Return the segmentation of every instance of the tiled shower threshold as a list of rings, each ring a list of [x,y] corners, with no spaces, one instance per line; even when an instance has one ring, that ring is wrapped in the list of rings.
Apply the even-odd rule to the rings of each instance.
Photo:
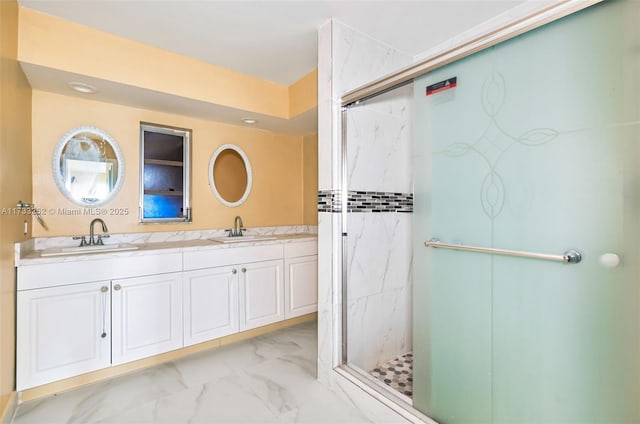
[[[370,372],[364,371],[351,362],[347,364],[343,364],[335,368],[334,371],[343,378],[351,382],[383,404],[385,405],[412,423],[421,424],[439,424],[423,413],[412,406],[412,398],[398,391],[393,389],[382,381],[372,376]]]

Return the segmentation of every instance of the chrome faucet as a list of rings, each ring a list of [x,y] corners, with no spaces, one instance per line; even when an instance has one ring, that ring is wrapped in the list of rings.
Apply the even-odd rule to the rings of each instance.
[[[89,238],[88,245],[103,245],[103,238],[107,238],[110,236],[107,234],[108,230],[105,222],[101,218],[97,218],[92,220],[90,224],[90,234]],[[99,221],[102,225],[103,235],[99,235],[97,241],[94,238],[94,224]]]
[[[240,216],[236,216],[234,220],[234,226],[232,229],[228,229],[225,231],[229,232],[229,237],[236,237],[243,236],[242,232],[245,231],[245,230],[242,219]]]

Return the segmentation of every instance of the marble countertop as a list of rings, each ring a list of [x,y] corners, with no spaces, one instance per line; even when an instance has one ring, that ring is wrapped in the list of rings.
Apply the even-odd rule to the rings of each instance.
[[[16,243],[15,262],[16,266],[23,266],[74,261],[93,260],[101,258],[126,257],[170,253],[182,253],[192,251],[223,249],[231,249],[252,246],[311,241],[317,241],[317,234],[310,232],[280,233],[269,233],[259,232],[254,234],[248,232],[247,235],[269,236],[267,240],[250,240],[232,243],[224,243],[211,239],[220,236],[216,235],[192,239],[175,240],[170,238],[166,240],[157,240],[141,242],[123,242],[117,238],[105,240],[105,245],[124,245],[129,246],[134,250],[84,252],[60,255],[47,255],[68,246],[54,246],[37,249],[35,243]]]

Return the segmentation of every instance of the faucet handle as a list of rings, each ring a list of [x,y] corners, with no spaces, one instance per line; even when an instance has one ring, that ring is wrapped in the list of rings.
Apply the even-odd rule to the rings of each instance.
[[[82,235],[84,236],[75,236],[71,238],[74,240],[80,240],[80,245],[78,246],[82,247],[88,245],[88,243],[86,240],[86,236]]]
[[[233,233],[233,229],[225,229],[224,231],[228,233],[227,237],[228,235],[228,237],[232,237]]]
[[[242,227],[241,226],[238,230],[239,236],[243,236],[243,231],[246,231],[246,228]]]
[[[98,238],[96,244],[100,245],[104,245],[103,240],[104,238],[108,238],[111,236],[107,234],[102,234],[104,235],[98,235]]]

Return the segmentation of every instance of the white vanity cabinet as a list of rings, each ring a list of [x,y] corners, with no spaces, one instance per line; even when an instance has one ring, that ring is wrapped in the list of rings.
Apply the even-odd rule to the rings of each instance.
[[[317,311],[318,287],[318,275],[317,242],[310,242],[292,243],[285,245],[284,251],[285,259],[284,263],[285,267],[285,301],[284,318],[287,319],[303,315]]]
[[[210,276],[208,281],[202,280],[200,290],[209,297],[197,301],[189,300],[185,307],[185,320],[190,327],[186,331],[185,344],[201,342],[217,337],[214,325],[221,325],[220,331],[229,333],[247,330],[283,320],[284,312],[283,245],[279,243],[265,245],[232,247],[221,249],[184,252],[185,281],[189,281],[189,275]],[[212,332],[203,331],[200,337],[195,337],[194,328],[208,329]],[[221,274],[223,280],[228,278],[225,283],[213,276]],[[226,319],[233,320],[229,324],[225,324]],[[216,312],[213,307],[220,308]],[[197,269],[201,274],[195,273]]]
[[[284,301],[283,262],[281,258],[274,260],[263,260],[184,272],[184,294],[185,346],[203,342],[238,332],[270,324],[284,319]],[[209,252],[207,263],[219,263],[220,258],[216,258],[218,252]],[[273,249],[269,247],[260,253],[267,252],[266,257],[281,255],[281,247],[273,254],[268,253]],[[257,257],[245,257],[245,259],[257,259]],[[240,253],[243,249],[234,252]]]
[[[183,347],[182,284],[182,273],[178,272],[134,278],[112,280],[112,364],[116,365],[151,356]]]
[[[276,241],[261,244],[209,247],[161,253],[142,252],[137,255],[95,255],[90,258],[65,258],[58,261],[41,261],[17,265],[17,390],[21,391],[44,384],[171,351],[317,311],[317,242],[297,241],[283,242]]]
[[[16,355],[17,359],[16,385],[18,391],[107,367],[112,365],[182,347],[182,324],[181,285],[182,253],[172,253],[126,257],[106,257],[89,260],[65,260],[53,263],[44,263],[17,267]],[[139,278],[129,277],[157,274]]]
[[[111,361],[110,280],[36,289],[18,292],[17,297],[17,391],[65,378],[108,367]]]
[[[213,268],[185,272],[183,278],[184,341],[184,345],[188,346],[239,332],[238,297],[238,266],[223,266]]]

